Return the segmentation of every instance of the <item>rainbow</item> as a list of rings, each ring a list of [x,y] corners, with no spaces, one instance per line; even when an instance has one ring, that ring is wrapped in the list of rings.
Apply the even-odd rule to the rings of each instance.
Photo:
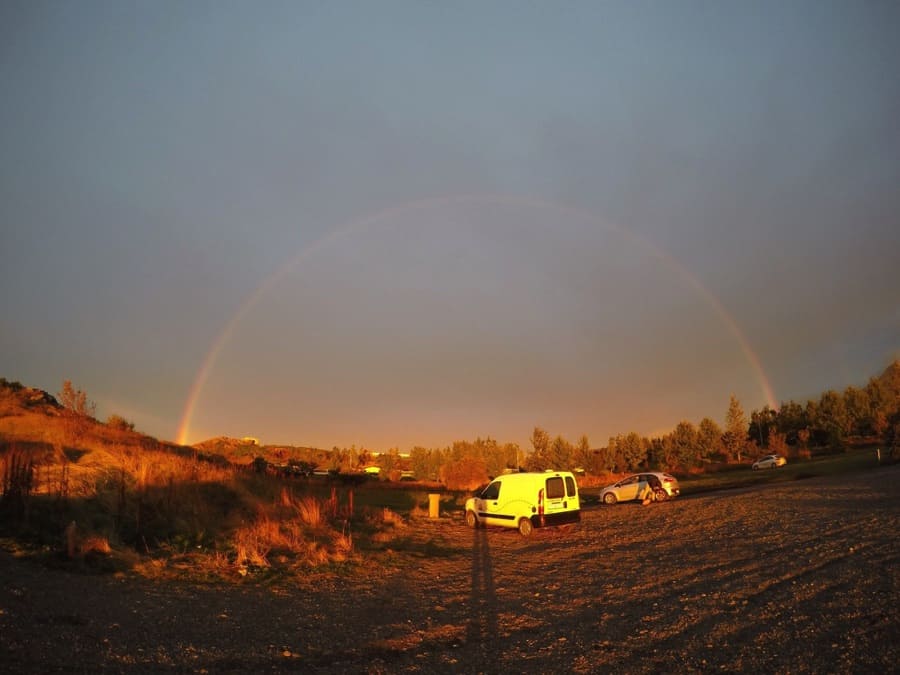
[[[760,359],[736,321],[713,292],[703,285],[699,279],[675,258],[650,240],[638,234],[611,224],[582,209],[535,198],[510,195],[470,194],[413,201],[368,215],[334,228],[290,258],[262,281],[243,301],[225,324],[209,348],[192,382],[177,431],[177,442],[186,446],[189,442],[191,421],[204,387],[222,350],[250,310],[293,269],[304,259],[331,243],[364,230],[386,219],[416,211],[457,204],[484,203],[517,206],[551,211],[598,223],[630,240],[659,260],[689,285],[712,310],[736,341],[757,378],[763,395],[770,408],[777,409],[777,399]]]

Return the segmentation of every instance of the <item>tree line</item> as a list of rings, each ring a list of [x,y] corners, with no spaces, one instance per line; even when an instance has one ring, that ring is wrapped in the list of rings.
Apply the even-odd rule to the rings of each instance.
[[[541,427],[535,427],[530,438],[531,450],[525,453],[515,444],[501,444],[490,438],[456,442],[448,448],[436,449],[414,448],[410,455],[410,466],[417,476],[437,478],[448,482],[477,483],[475,476],[485,477],[516,469],[534,470],[557,469],[577,470],[596,475],[654,469],[670,471],[681,471],[702,468],[714,463],[737,463],[769,453],[809,457],[813,449],[837,450],[852,442],[885,443],[890,452],[900,443],[900,361],[896,361],[879,377],[872,377],[864,388],[849,386],[842,392],[829,390],[803,404],[792,400],[785,402],[776,410],[767,405],[746,415],[740,402],[733,394],[730,398],[723,428],[707,416],[696,425],[688,421],[680,421],[671,432],[652,438],[631,432],[611,437],[603,448],[591,448],[588,438],[583,434],[575,444],[560,435],[554,436]],[[399,461],[399,451],[394,449],[376,459],[380,465],[390,467]]]
[[[900,361],[895,361],[878,377],[872,377],[864,388],[849,386],[842,392],[829,390],[803,404],[790,400],[773,409],[767,405],[746,415],[739,400],[732,394],[725,415],[724,428],[707,416],[697,424],[681,420],[671,432],[651,438],[632,431],[609,438],[605,446],[593,449],[586,434],[573,443],[560,435],[554,436],[541,427],[534,427],[527,452],[514,443],[501,443],[491,437],[456,441],[444,448],[413,447],[407,455],[394,448],[380,455],[363,448],[334,448],[330,451],[286,446],[265,448],[271,458],[307,472],[324,468],[335,473],[354,473],[367,466],[380,466],[382,477],[396,480],[403,471],[412,471],[417,479],[440,481],[448,485],[467,487],[481,484],[489,477],[516,470],[540,471],[547,469],[572,470],[597,475],[648,470],[682,471],[706,467],[713,463],[738,463],[766,452],[808,457],[814,448],[840,449],[851,442],[885,443],[887,452],[894,452],[900,440]],[[73,437],[82,435],[85,421],[92,421],[95,408],[83,391],[77,389],[67,380],[58,396]],[[113,414],[106,423],[113,428],[132,431],[135,425]],[[1,382],[11,388],[19,384]]]

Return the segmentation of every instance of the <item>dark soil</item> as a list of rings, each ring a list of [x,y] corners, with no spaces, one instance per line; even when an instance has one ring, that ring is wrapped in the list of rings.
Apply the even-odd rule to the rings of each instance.
[[[512,530],[468,530],[460,517],[416,520],[398,533],[393,552],[380,552],[368,575],[319,575],[274,586],[248,582],[202,586],[123,575],[94,575],[50,568],[0,552],[0,670],[9,672],[102,671],[262,672],[275,671],[382,673],[411,672],[713,672],[846,673],[897,672],[900,661],[900,467],[887,467],[843,478],[817,478],[753,490],[681,498],[660,504],[585,508],[582,523],[569,531],[537,530],[527,540]]]

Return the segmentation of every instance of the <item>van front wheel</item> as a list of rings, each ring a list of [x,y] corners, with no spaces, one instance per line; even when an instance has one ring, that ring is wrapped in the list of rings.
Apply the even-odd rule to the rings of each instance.
[[[533,530],[533,526],[532,521],[528,518],[521,518],[518,524],[518,529],[521,535],[526,537],[530,535]]]
[[[475,528],[478,527],[478,522],[476,514],[472,511],[467,511],[466,513],[465,520],[466,524],[471,528]]]

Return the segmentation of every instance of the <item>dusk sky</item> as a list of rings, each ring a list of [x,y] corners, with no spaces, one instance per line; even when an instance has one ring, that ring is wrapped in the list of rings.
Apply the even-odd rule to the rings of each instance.
[[[67,378],[96,401],[98,419],[117,413],[158,439],[194,442],[218,435],[258,437],[263,443],[407,450],[488,436],[528,447],[533,426],[599,447],[617,433],[659,434],[708,416],[722,424],[732,393],[750,410],[864,384],[900,355],[900,3],[891,1],[693,2],[226,2],[4,0],[0,5],[0,310],[0,376],[56,393]]]

